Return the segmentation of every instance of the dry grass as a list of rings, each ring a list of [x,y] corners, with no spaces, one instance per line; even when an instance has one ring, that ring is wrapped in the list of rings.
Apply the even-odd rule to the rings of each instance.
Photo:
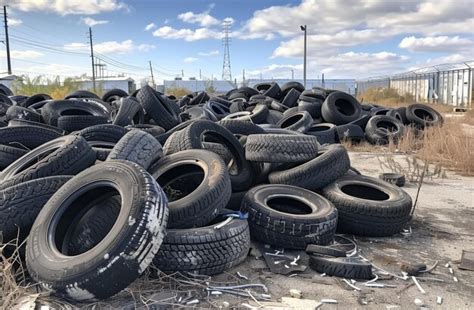
[[[364,143],[357,145],[345,144],[347,148],[354,151],[392,153],[405,154],[429,164],[432,166],[431,175],[442,175],[441,167],[454,171],[462,175],[466,175],[470,176],[474,175],[474,160],[473,155],[474,139],[474,135],[469,132],[458,119],[450,118],[445,121],[444,126],[426,128],[423,132],[408,126],[402,138],[395,142],[391,140],[388,146],[373,146],[368,143]],[[422,170],[422,165],[412,160],[410,169],[416,174]],[[396,168],[395,165],[391,165],[391,169]]]
[[[395,89],[385,88],[370,88],[357,96],[358,100],[364,103],[372,103],[380,105],[389,108],[395,108],[409,105],[414,103],[415,101],[414,97],[411,94],[399,95]],[[441,113],[453,112],[453,106],[442,104],[435,104],[423,103],[433,108]]]
[[[168,95],[173,95],[177,98],[179,98],[187,95],[191,93],[191,91],[185,88],[179,87],[175,87],[171,88],[167,88],[164,92]]]

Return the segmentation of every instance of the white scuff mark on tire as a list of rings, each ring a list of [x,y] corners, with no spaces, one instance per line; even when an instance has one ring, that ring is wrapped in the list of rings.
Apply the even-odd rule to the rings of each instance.
[[[132,216],[129,216],[128,223],[129,226],[133,226],[136,222],[136,219],[131,217]]]
[[[95,299],[95,297],[92,293],[85,289],[78,287],[78,283],[76,281],[74,284],[70,285],[67,286],[65,290],[68,295],[73,299],[79,301],[90,301]]]
[[[104,260],[105,258],[106,260],[110,258],[108,257],[110,257],[108,253],[107,252],[104,256]]]
[[[118,260],[120,256],[115,256],[114,258],[110,260],[106,266],[98,269],[98,274],[100,274],[107,270],[108,269]],[[103,256],[105,257],[104,258],[106,257],[104,256],[110,256],[107,254]]]

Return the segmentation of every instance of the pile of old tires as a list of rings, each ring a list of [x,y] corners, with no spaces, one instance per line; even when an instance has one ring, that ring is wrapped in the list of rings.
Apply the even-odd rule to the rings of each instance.
[[[400,231],[410,219],[412,204],[411,197],[398,187],[378,179],[359,175],[350,165],[348,153],[342,145],[334,144],[341,136],[361,139],[374,139],[379,143],[395,131],[379,129],[390,124],[402,124],[394,116],[376,115],[377,106],[367,110],[348,94],[322,89],[305,90],[301,84],[293,82],[280,86],[273,82],[235,89],[222,96],[211,97],[205,92],[191,94],[178,99],[158,92],[147,85],[130,95],[120,90],[109,91],[101,98],[88,91],[77,91],[61,100],[54,100],[44,93],[31,96],[0,95],[1,116],[0,141],[0,229],[4,243],[17,239],[20,244],[26,239],[25,261],[31,278],[63,297],[79,301],[104,299],[124,289],[152,265],[167,274],[178,271],[211,275],[220,273],[242,262],[249,252],[250,239],[277,247],[304,250],[309,244],[326,245],[332,242],[336,231],[365,236],[389,236]],[[402,119],[424,127],[441,119],[428,108],[415,105],[406,109]],[[366,129],[376,128],[377,140]]]

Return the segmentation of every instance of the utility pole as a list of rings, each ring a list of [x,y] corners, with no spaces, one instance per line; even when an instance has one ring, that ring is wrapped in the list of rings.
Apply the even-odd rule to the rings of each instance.
[[[152,64],[150,60],[149,63],[149,64],[151,76],[153,86],[155,89],[156,84],[155,86],[155,82],[154,78]]]
[[[294,69],[291,69],[292,74],[292,78],[290,79],[294,80]]]
[[[245,69],[243,69],[243,83],[245,86]]]
[[[90,47],[91,56],[92,66],[92,76],[93,86],[93,90],[96,91],[96,82],[95,71],[94,58],[93,47],[92,32],[91,27],[89,27],[89,31]]]
[[[307,54],[307,25],[303,25],[305,26],[300,26],[300,28],[303,32],[304,30],[304,72],[303,76],[304,82],[304,86],[306,89],[306,72]]]
[[[9,42],[8,27],[8,21],[6,5],[4,5],[4,19],[5,35],[6,37],[5,42],[6,46],[7,60],[8,74],[11,75],[12,73],[11,65],[10,50]]]
[[[181,72],[182,71],[181,73],[183,79],[184,77],[184,70],[182,68]]]
[[[199,79],[202,80],[201,68],[200,70],[199,68]]]

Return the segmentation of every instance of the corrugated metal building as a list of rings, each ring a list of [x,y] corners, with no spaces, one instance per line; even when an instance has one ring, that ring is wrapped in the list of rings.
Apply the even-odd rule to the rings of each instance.
[[[468,62],[452,64],[443,64],[419,69],[404,73],[388,76],[371,78],[357,81],[357,93],[361,94],[368,89],[373,88],[389,88],[396,89],[400,95],[411,94],[417,102],[440,103],[461,107],[472,107],[473,103],[474,79],[473,80],[474,68],[474,61],[468,61]]]

